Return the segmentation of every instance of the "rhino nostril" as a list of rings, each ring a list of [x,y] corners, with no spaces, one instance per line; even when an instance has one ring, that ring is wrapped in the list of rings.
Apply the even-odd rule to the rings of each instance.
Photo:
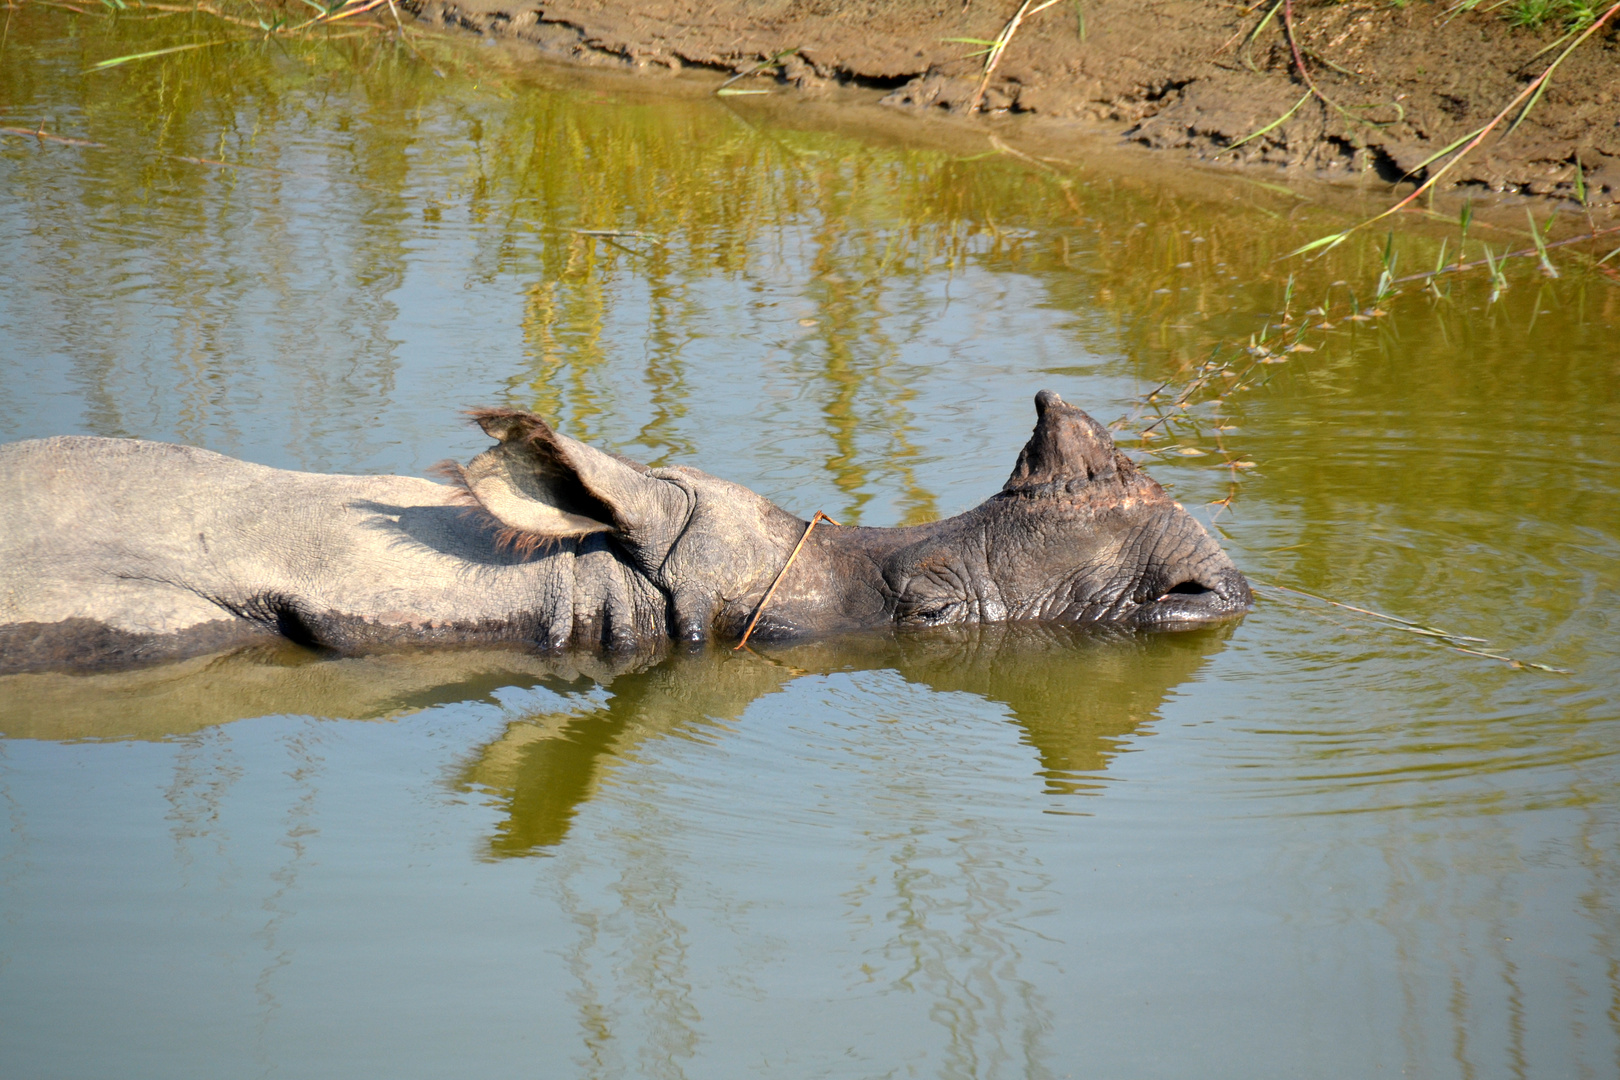
[[[1158,599],[1163,600],[1173,595],[1201,595],[1215,591],[1195,580],[1188,580],[1179,583],[1168,590]]]

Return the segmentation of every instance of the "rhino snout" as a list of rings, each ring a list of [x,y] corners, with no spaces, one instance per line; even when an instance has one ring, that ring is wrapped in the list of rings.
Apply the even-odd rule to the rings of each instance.
[[[1235,567],[1229,564],[1222,567],[1213,567],[1196,572],[1174,575],[1179,579],[1161,591],[1152,599],[1140,605],[1133,621],[1147,628],[1168,628],[1197,625],[1229,619],[1252,608],[1253,596],[1247,580]]]

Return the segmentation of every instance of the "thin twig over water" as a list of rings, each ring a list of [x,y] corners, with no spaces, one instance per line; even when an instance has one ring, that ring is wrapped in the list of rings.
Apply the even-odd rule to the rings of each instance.
[[[1532,669],[1555,674],[1574,674],[1573,670],[1554,667],[1470,646],[1487,644],[1485,639],[1452,633],[1432,626],[1324,597],[1291,587],[1250,579],[1255,586],[1309,599],[1376,620],[1391,628],[1414,634],[1437,642],[1457,652],[1500,661],[1515,669]]]

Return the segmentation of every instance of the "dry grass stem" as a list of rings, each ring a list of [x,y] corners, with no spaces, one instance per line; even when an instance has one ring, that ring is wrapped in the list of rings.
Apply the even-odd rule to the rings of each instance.
[[[1528,84],[1491,120],[1481,128],[1441,151],[1417,167],[1422,168],[1455,149],[1451,159],[1403,199],[1375,216],[1339,233],[1317,239],[1289,253],[1284,258],[1300,255],[1317,249],[1330,250],[1356,231],[1400,211],[1434,188],[1445,174],[1459,163],[1511,114],[1519,108],[1519,115],[1510,128],[1509,133],[1521,123],[1539,99],[1548,80],[1564,60],[1620,10],[1620,1],[1609,7],[1566,46],[1543,72]]]
[[[822,512],[816,511],[782,568],[777,574],[755,611],[740,641],[732,651],[738,651],[745,647],[760,618],[781,582],[796,559],[805,543],[819,522],[825,521],[836,526],[840,524]]]
[[[1379,621],[1393,628],[1435,641],[1459,653],[1491,659],[1504,663],[1517,670],[1531,669],[1554,674],[1573,675],[1574,671],[1524,660],[1505,654],[1472,647],[1485,644],[1485,639],[1451,633],[1431,626],[1320,596],[1297,589],[1251,579],[1259,587],[1306,598]]]
[[[1012,39],[1024,20],[1055,5],[1060,0],[1044,0],[1036,6],[1035,0],[1025,0],[988,49],[981,78],[966,111],[969,116],[980,111],[983,99],[995,71]]]

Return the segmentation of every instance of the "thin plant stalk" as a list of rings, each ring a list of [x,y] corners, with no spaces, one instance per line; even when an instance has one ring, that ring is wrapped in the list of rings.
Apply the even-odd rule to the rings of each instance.
[[[734,651],[743,649],[778,587],[817,525],[823,520],[837,527],[841,524],[819,510],[812,517],[797,543],[761,600]]]
[[[788,57],[798,52],[799,47],[795,46],[763,59],[749,67],[734,74],[723,82],[715,89],[715,94],[719,95],[726,91],[736,82],[779,64]]]
[[[1614,226],[1554,242],[1545,242],[1535,247],[1504,253],[1499,256],[1470,263],[1459,263],[1449,266],[1438,267],[1434,270],[1393,279],[1391,285],[1401,284],[1428,279],[1445,274],[1457,273],[1489,266],[1497,266],[1509,258],[1527,258],[1533,256],[1543,256],[1546,251],[1556,248],[1589,241],[1604,236],[1620,232],[1620,226]],[[1603,258],[1596,260],[1597,266],[1620,252],[1619,248]]]
[[[1462,145],[1451,159],[1407,196],[1377,215],[1341,232],[1317,239],[1300,247],[1284,257],[1292,257],[1319,249],[1330,250],[1359,230],[1399,211],[1410,205],[1435,186],[1446,173],[1463,160],[1492,131],[1516,109],[1523,107],[1509,132],[1522,121],[1539,98],[1542,90],[1549,78],[1564,60],[1620,10],[1620,1],[1604,11],[1551,62],[1545,70],[1530,83],[1490,121],[1471,136],[1459,141]]]
[[[1531,669],[1551,674],[1568,675],[1575,673],[1571,670],[1533,662],[1502,653],[1469,646],[1486,644],[1481,638],[1450,633],[1433,627],[1366,608],[1349,604],[1286,586],[1254,580],[1253,584],[1259,587],[1306,598],[1376,620],[1390,627],[1432,640],[1456,652],[1498,661],[1518,670]]]
[[[1553,278],[1559,277],[1559,273],[1548,258],[1545,239],[1535,221],[1532,213],[1527,206],[1526,211],[1531,233],[1544,275]],[[1548,225],[1553,221],[1550,215]]]
[[[988,50],[981,79],[966,110],[968,115],[978,112],[993,75],[1013,37],[1025,19],[1055,5],[1061,0],[1044,0],[1036,6],[1034,0],[1023,0],[1022,4],[997,37]]]
[[[261,22],[254,24],[226,14],[206,4],[198,4],[192,7],[164,4],[143,5],[162,12],[193,12],[206,14],[232,24],[246,26],[263,32],[266,36],[301,32],[317,26],[323,26],[374,11],[386,5],[392,8],[394,0],[348,0],[334,8],[325,9],[309,0],[304,0],[319,13],[300,23],[288,25],[281,21],[268,25]],[[191,43],[116,57],[97,62],[88,71],[105,70],[132,62],[244,40],[239,38],[223,38],[210,41]],[[398,24],[397,10],[395,17]]]
[[[1245,144],[1268,133],[1287,121],[1312,97],[1311,91],[1307,90],[1305,94],[1286,112],[1275,120],[1247,136],[1232,143],[1223,149],[1221,153],[1232,151]]]
[[[204,42],[197,42],[121,56],[98,62],[86,70],[93,71],[105,70],[131,62],[230,43],[232,39],[220,39]]]
[[[1255,26],[1244,39],[1239,48],[1239,58],[1251,71],[1258,71],[1249,55],[1249,51],[1254,43],[1276,15],[1282,6],[1283,0],[1275,0]]]
[[[1326,105],[1343,114],[1348,115],[1347,111],[1330,99],[1317,87],[1306,66],[1294,32],[1292,12],[1293,0],[1282,0],[1282,24],[1284,36],[1290,48],[1295,68],[1311,93]]]

